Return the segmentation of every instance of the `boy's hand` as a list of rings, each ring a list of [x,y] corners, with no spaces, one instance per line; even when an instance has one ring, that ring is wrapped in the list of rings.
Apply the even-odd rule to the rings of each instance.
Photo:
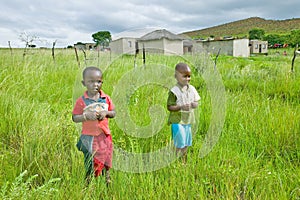
[[[86,120],[97,120],[98,117],[96,112],[89,111],[84,113]]]
[[[191,107],[191,104],[186,104],[181,106],[181,110],[186,111],[190,111]]]
[[[97,119],[99,120],[103,120],[107,115],[107,111],[99,111],[101,112],[97,113]]]
[[[194,108],[198,107],[198,102],[192,102],[191,105],[192,108]]]

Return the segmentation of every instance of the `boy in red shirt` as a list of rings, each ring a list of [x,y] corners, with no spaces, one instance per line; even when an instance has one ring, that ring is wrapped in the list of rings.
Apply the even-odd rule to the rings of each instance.
[[[87,89],[83,95],[77,99],[72,114],[73,121],[77,123],[82,122],[82,132],[79,140],[77,144],[77,148],[84,153],[84,161],[86,172],[86,180],[89,184],[93,173],[95,177],[99,176],[103,169],[106,168],[106,181],[108,184],[111,182],[110,177],[109,170],[112,166],[112,160],[113,144],[111,134],[108,123],[108,118],[112,118],[115,117],[114,105],[110,97],[101,90],[102,84],[102,73],[100,69],[92,66],[84,69],[82,83]]]

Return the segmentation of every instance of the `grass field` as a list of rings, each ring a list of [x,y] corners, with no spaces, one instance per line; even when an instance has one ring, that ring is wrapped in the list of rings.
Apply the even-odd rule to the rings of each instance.
[[[50,50],[30,50],[24,58],[22,50],[13,49],[12,53],[7,49],[0,49],[0,139],[0,146],[0,199],[300,199],[300,58],[295,59],[295,72],[291,73],[292,48],[288,50],[288,56],[283,56],[281,50],[270,50],[269,56],[254,56],[247,58],[237,58],[226,56],[219,56],[217,62],[217,79],[211,76],[205,76],[206,72],[212,69],[214,57],[203,56],[198,60],[193,56],[175,56],[147,55],[145,67],[139,54],[134,68],[134,57],[130,56],[115,57],[103,52],[99,56],[94,52],[87,52],[88,61],[80,54],[80,67],[76,59],[74,50],[61,49],[57,50],[53,61]],[[80,85],[82,68],[87,65],[100,65],[104,72],[103,90],[112,97],[117,109],[117,117],[109,121],[117,154],[114,161],[115,166],[111,171],[113,183],[107,188],[103,177],[93,180],[89,187],[84,187],[84,176],[83,155],[75,147],[80,133],[80,125],[73,124],[71,117],[74,100],[81,94],[84,88]],[[175,64],[181,61],[188,62],[193,69],[192,83],[197,89],[202,98],[200,106],[197,110],[197,124],[192,146],[189,150],[187,164],[183,165],[180,159],[163,160],[148,160],[139,155],[151,154],[172,145],[167,118],[166,102],[168,89],[174,82],[172,75]],[[211,123],[220,123],[222,128],[212,149],[205,156],[201,154],[209,132],[215,133]],[[214,93],[217,83],[224,92]],[[134,155],[133,162],[129,155]],[[142,133],[141,137],[135,136]],[[122,156],[125,151],[126,157]]]

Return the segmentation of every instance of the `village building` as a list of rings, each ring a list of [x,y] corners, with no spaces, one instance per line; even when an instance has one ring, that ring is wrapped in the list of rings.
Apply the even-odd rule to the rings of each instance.
[[[207,52],[213,54],[227,55],[235,57],[248,57],[250,56],[249,43],[249,39],[237,39],[229,38],[231,39],[219,40],[197,41],[197,44],[201,45],[202,48]]]
[[[183,53],[185,54],[189,53],[193,53],[194,52],[194,48],[193,41],[191,40],[186,39],[184,40],[183,41]]]
[[[138,48],[137,44],[138,46],[137,40],[136,38],[128,37],[123,37],[116,39],[112,41],[111,41],[109,45],[112,53],[119,54],[125,54],[134,55],[136,50]]]
[[[250,40],[249,44],[250,50],[250,54],[266,54],[267,56],[268,52],[268,41],[254,40]]]
[[[140,37],[120,37],[115,39],[110,42],[110,48],[112,53],[119,54],[134,54],[138,50],[145,49],[146,52],[151,53],[160,53],[166,55],[176,54],[179,55],[183,55],[184,50],[183,49],[183,37],[177,35],[170,32],[165,29],[158,29],[160,30],[155,30],[145,34]]]
[[[207,40],[193,40],[190,38],[174,34],[169,31],[165,29],[158,29],[142,35],[140,33],[140,37],[133,37],[125,36],[114,39],[110,42],[110,48],[112,53],[119,54],[126,54],[133,55],[139,50],[144,49],[148,53],[158,53],[166,55],[174,55],[192,54],[196,52],[206,52],[210,54],[215,54],[226,55],[236,57],[248,57],[252,54],[268,54],[268,41],[252,40],[250,41],[246,38],[238,39],[231,37],[221,38],[217,39],[211,38]]]
[[[74,44],[74,48],[76,48],[78,50],[92,50],[96,49],[96,43],[84,43],[78,42],[80,43]]]
[[[122,32],[112,36],[112,40],[109,45],[110,48],[112,53],[117,54],[123,54],[134,55],[136,51],[136,49],[142,48],[137,44],[137,39],[150,32],[154,30],[153,28],[144,28],[142,29],[136,29]]]

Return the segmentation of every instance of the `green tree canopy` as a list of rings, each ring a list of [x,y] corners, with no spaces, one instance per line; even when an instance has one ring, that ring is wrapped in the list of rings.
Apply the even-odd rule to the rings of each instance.
[[[111,35],[112,34],[108,31],[99,31],[99,32],[92,34],[93,40],[95,43],[96,41],[96,46],[101,45],[103,47],[108,46],[109,42],[112,40]]]
[[[286,35],[272,34],[268,34],[270,35],[266,35],[264,38],[264,40],[268,41],[269,46],[270,45],[279,44],[289,43],[287,41],[287,37]]]
[[[296,44],[300,44],[300,30],[298,29],[296,30],[291,31],[290,37],[289,41],[292,46],[296,46]]]
[[[254,39],[263,40],[265,33],[266,32],[262,29],[258,28],[255,28],[249,31],[249,38],[250,40]]]

